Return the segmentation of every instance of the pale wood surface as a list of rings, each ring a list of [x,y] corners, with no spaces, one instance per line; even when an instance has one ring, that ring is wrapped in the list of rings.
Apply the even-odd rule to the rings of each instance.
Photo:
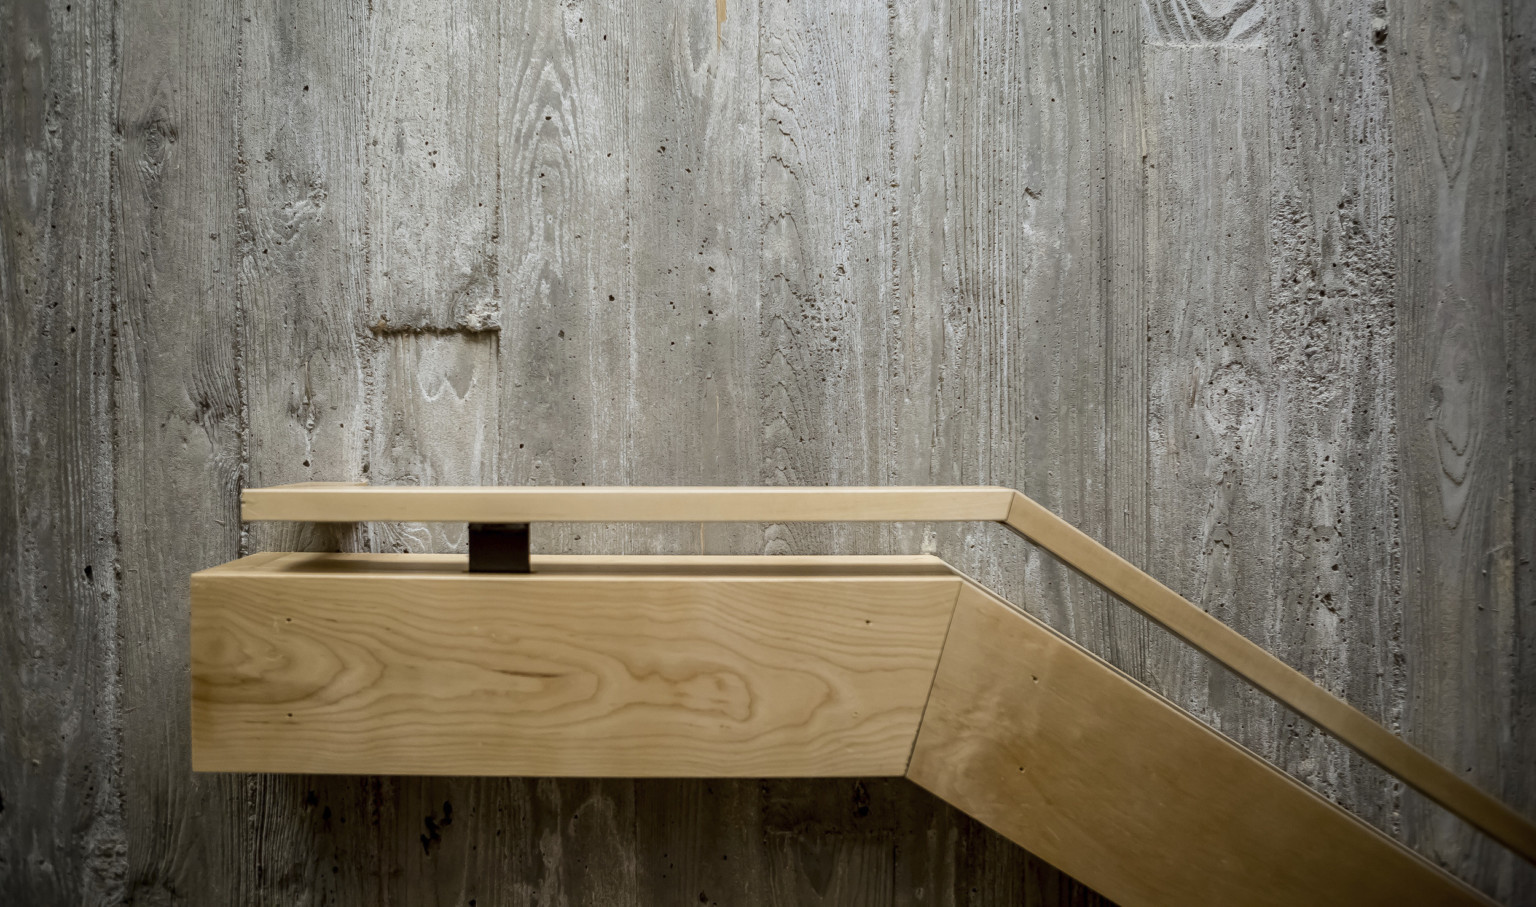
[[[242,518],[246,520],[368,521],[579,522],[605,521],[674,522],[719,522],[1003,520],[1013,499],[1008,489],[963,487],[854,488],[720,487],[448,487],[370,486],[320,483],[248,489],[242,492]]]
[[[857,559],[841,575],[835,563],[807,567],[740,560],[723,576],[689,562],[632,564],[626,559],[567,559],[554,571],[541,560],[530,575],[467,574],[460,556],[288,555],[243,560],[194,575],[192,582],[193,765],[201,771],[646,777],[877,776],[904,772],[960,581],[934,559],[900,559],[872,572],[870,559]]]
[[[1034,619],[969,583],[961,590],[908,772],[910,778],[1127,907],[1182,903],[1274,905],[1313,904],[1486,904],[1483,896],[1206,727]]]

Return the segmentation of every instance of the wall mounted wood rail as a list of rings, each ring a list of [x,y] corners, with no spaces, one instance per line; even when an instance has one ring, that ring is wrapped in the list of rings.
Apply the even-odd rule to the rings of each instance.
[[[352,483],[302,483],[243,491],[242,519],[249,521],[273,520],[358,522],[373,521],[516,523],[545,522],[793,522],[1006,521],[1016,492],[996,487],[467,487],[370,486]]]
[[[256,554],[193,576],[194,762],[202,770],[580,775],[905,775],[1122,903],[1210,902],[1470,903],[1480,896],[934,558],[539,557],[528,574],[471,574],[462,555]],[[342,522],[993,521],[1007,526],[1516,853],[1536,863],[1536,826],[1024,495],[1006,488],[433,488],[306,484],[245,491],[244,519]]]
[[[992,521],[1005,525],[1420,792],[1531,862],[1536,862],[1536,826],[1514,810],[1451,772],[1370,718],[1021,493],[1002,487],[933,487],[793,488],[767,487],[374,487],[352,484],[307,483],[244,491],[241,512],[244,520],[338,521],[592,522],[827,521]]]

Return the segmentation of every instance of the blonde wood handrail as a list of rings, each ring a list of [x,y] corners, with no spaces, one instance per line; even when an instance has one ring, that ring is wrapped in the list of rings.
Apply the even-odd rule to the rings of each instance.
[[[242,519],[347,522],[383,521],[546,522],[597,522],[990,521],[1002,523],[1174,634],[1448,810],[1532,863],[1536,863],[1536,823],[1444,767],[1360,711],[1020,492],[1000,487],[439,487],[378,487],[339,483],[306,483],[243,491]]]
[[[273,520],[355,522],[379,521],[513,523],[540,522],[638,522],[1005,521],[1014,492],[1000,487],[645,487],[455,487],[373,486],[339,483],[306,483],[243,491],[242,518],[248,521]]]

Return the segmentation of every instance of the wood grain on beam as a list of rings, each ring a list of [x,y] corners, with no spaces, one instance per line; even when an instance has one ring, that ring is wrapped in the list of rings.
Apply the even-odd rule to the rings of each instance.
[[[937,561],[897,560],[873,577],[856,561],[844,576],[813,570],[787,575],[773,557],[758,575],[651,575],[623,569],[626,560],[587,559],[577,571],[546,571],[541,560],[530,575],[466,575],[462,558],[452,556],[292,554],[254,557],[195,574],[192,581],[193,765],[202,771],[654,777],[870,776],[903,774],[960,581],[952,574],[933,574]]]
[[[1478,893],[1158,697],[1059,634],[969,583],[962,588],[909,768],[909,778],[1126,907],[1180,903],[1269,905],[1488,904]]]

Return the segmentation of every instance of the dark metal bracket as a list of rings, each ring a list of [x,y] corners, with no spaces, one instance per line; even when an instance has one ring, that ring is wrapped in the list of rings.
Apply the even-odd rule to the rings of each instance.
[[[528,523],[468,523],[469,572],[484,573],[530,573],[530,527]]]

